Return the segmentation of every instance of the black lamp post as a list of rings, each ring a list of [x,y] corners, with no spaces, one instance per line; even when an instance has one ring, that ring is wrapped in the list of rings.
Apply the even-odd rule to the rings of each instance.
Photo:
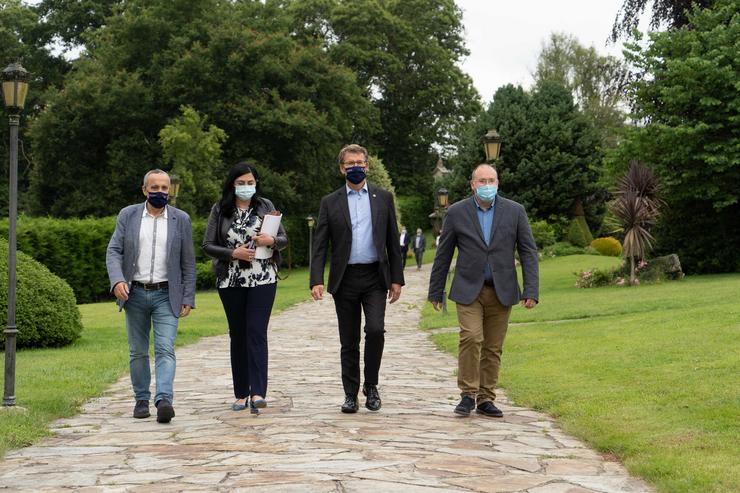
[[[309,270],[309,274],[311,270],[312,260],[312,232],[316,222],[314,216],[309,214],[306,218],[305,217],[309,231],[309,239],[308,252]]]
[[[176,174],[170,174],[170,186],[168,195],[169,197],[169,202],[173,207],[176,206],[177,199],[181,188],[181,178]]]
[[[444,224],[444,220],[449,202],[448,191],[446,188],[440,188],[437,192],[437,204],[439,213],[440,223],[442,225]],[[447,297],[446,292],[446,286],[443,292],[442,309],[442,313],[447,313],[447,306],[446,301]],[[442,229],[440,226],[440,235]],[[448,272],[448,279],[449,277],[449,270]]]
[[[502,139],[501,138],[495,129],[489,129],[487,133],[483,136],[483,140],[484,148],[486,156],[486,162],[491,163],[497,160],[499,156],[501,144]]]
[[[15,373],[16,351],[16,336],[18,331],[16,325],[16,248],[17,192],[18,133],[20,114],[24,107],[30,75],[19,63],[12,63],[2,71],[2,89],[5,106],[9,114],[10,141],[9,192],[9,227],[8,238],[9,242],[8,273],[8,299],[7,324],[4,331],[5,339],[5,358],[4,391],[3,405],[8,407],[15,406]]]

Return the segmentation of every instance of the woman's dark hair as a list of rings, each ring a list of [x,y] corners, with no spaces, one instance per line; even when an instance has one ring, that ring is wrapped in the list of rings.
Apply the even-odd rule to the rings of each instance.
[[[229,216],[233,213],[236,207],[236,199],[234,185],[234,181],[240,176],[251,173],[255,177],[257,191],[251,200],[252,206],[255,206],[259,200],[260,183],[257,171],[254,166],[244,161],[241,161],[232,166],[224,183],[220,205],[221,214]]]

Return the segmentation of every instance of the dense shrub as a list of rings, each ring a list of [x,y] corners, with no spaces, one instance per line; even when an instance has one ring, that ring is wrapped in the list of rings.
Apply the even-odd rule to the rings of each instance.
[[[18,329],[17,340],[17,347],[41,347],[66,345],[79,338],[82,328],[81,317],[76,304],[74,294],[69,285],[38,262],[22,252],[17,251],[16,325]],[[8,296],[8,242],[0,238],[0,315],[4,325],[7,320]],[[4,334],[0,333],[0,342],[4,342]]]
[[[612,256],[617,257],[621,255],[622,251],[622,247],[620,241],[613,237],[603,237],[595,239],[591,242],[591,247],[595,250],[602,255],[607,256]]]
[[[545,221],[535,221],[530,224],[535,241],[537,245],[538,249],[542,250],[544,248],[554,244],[556,241],[555,231],[554,227],[549,224]]]
[[[205,261],[196,263],[196,273],[197,277],[196,284],[196,288],[198,291],[205,290],[211,290],[216,288],[216,279],[211,267],[211,261]]]
[[[566,238],[568,242],[576,246],[585,247],[589,245],[593,239],[584,216],[576,216],[571,220]]]
[[[621,267],[608,269],[593,269],[582,271],[576,274],[577,278],[575,286],[581,288],[588,288],[604,286],[614,284],[618,284],[620,280],[623,285],[624,281],[624,278],[620,276]]]
[[[56,275],[65,280],[74,291],[77,301],[82,303],[100,300],[109,297],[109,283],[106,270],[105,257],[107,245],[115,228],[115,217],[79,219],[34,218],[23,216],[18,219],[17,230],[17,244],[19,249],[43,264]],[[9,223],[5,220],[0,223],[0,235],[7,239]]]
[[[567,242],[557,242],[545,248],[542,251],[542,257],[555,257],[571,255],[582,254],[586,253],[586,250],[584,248],[575,246]]]
[[[407,231],[412,234],[419,228],[427,231],[430,227],[430,220],[428,216],[433,210],[434,204],[431,198],[427,199],[421,196],[416,195],[412,196],[397,196],[399,210],[401,215],[401,223],[407,227]]]

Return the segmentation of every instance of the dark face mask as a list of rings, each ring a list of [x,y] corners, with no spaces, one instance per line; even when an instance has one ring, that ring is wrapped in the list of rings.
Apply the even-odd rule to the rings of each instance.
[[[168,193],[162,192],[149,192],[147,201],[156,209],[160,209],[164,207],[167,203],[168,199]]]
[[[348,181],[356,185],[362,182],[366,177],[366,172],[364,167],[360,166],[356,166],[349,168],[346,172],[346,177]]]

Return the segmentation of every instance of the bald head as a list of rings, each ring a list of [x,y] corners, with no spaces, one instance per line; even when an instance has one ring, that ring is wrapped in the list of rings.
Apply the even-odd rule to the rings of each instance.
[[[478,177],[482,177],[484,175],[487,177],[493,176],[498,183],[498,179],[497,172],[495,167],[489,164],[484,163],[478,165],[473,171],[471,175],[471,182],[475,182]]]

